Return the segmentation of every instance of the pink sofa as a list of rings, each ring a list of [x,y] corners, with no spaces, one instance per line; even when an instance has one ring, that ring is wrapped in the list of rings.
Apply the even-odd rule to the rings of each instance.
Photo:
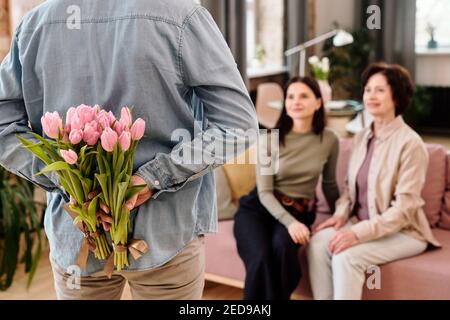
[[[427,145],[430,157],[428,172],[423,194],[426,203],[424,208],[435,236],[444,246],[440,249],[430,249],[421,255],[414,257],[397,261],[381,266],[381,289],[371,289],[364,287],[363,299],[450,299],[450,152],[438,145]],[[206,279],[242,288],[245,275],[245,268],[237,252],[235,240],[233,234],[233,220],[220,220],[219,225],[219,233],[206,236]],[[240,195],[252,187],[248,180],[254,179],[253,166],[245,165],[241,171],[234,165],[232,174],[226,174],[231,189],[241,186],[242,181],[247,181],[246,190],[232,191],[234,203],[236,203]],[[308,276],[306,259],[303,247],[298,254],[304,274],[292,298],[312,299]],[[337,175],[338,185],[342,187],[346,171],[350,148],[350,140],[342,140]],[[322,193],[318,187],[317,216],[316,224],[327,218],[330,214]],[[230,169],[225,166],[225,172]]]

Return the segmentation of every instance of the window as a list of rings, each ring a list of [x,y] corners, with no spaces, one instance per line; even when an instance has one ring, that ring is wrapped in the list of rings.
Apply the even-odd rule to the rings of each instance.
[[[246,11],[247,59],[249,68],[267,68],[282,67],[284,59],[283,54],[284,24],[284,1],[276,0],[246,0]]]
[[[450,25],[448,16],[450,12],[450,0],[416,0],[416,50],[422,50],[428,48],[443,48],[450,49]],[[432,35],[435,42],[431,41]]]

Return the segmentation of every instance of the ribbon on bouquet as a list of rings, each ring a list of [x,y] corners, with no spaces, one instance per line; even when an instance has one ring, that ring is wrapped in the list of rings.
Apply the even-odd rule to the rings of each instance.
[[[109,257],[104,268],[104,271],[109,278],[111,279],[114,268],[114,252],[124,252],[129,251],[135,260],[137,260],[143,256],[144,254],[148,252],[148,247],[147,243],[143,240],[133,239],[126,245],[117,245],[113,244],[113,251]]]
[[[89,254],[89,251],[95,252],[97,249],[96,244],[94,238],[99,237],[103,233],[103,229],[99,229],[95,232],[90,232],[86,230],[84,223],[81,222],[76,226],[80,229],[84,236],[80,249],[79,254],[77,260],[77,265],[82,269],[86,268],[87,263]],[[67,203],[62,207],[68,212],[70,216],[74,219],[78,216],[78,213],[70,209],[69,205]]]

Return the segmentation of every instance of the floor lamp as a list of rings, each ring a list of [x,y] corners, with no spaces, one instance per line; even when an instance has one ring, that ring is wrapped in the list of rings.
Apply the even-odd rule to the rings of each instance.
[[[296,53],[300,52],[299,76],[304,77],[305,75],[305,71],[306,49],[309,47],[317,44],[328,39],[333,37],[333,45],[337,47],[344,46],[353,43],[354,40],[351,34],[343,30],[339,29],[334,30],[319,36],[306,42],[288,50],[284,52],[286,56],[290,56]]]

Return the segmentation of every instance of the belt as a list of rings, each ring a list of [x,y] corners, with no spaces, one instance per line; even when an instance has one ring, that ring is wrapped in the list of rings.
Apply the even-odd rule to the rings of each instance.
[[[307,199],[302,198],[298,200],[297,201],[291,198],[290,197],[278,192],[274,192],[274,196],[279,200],[282,205],[288,207],[292,207],[295,211],[299,213],[303,213],[308,212],[309,202]]]

